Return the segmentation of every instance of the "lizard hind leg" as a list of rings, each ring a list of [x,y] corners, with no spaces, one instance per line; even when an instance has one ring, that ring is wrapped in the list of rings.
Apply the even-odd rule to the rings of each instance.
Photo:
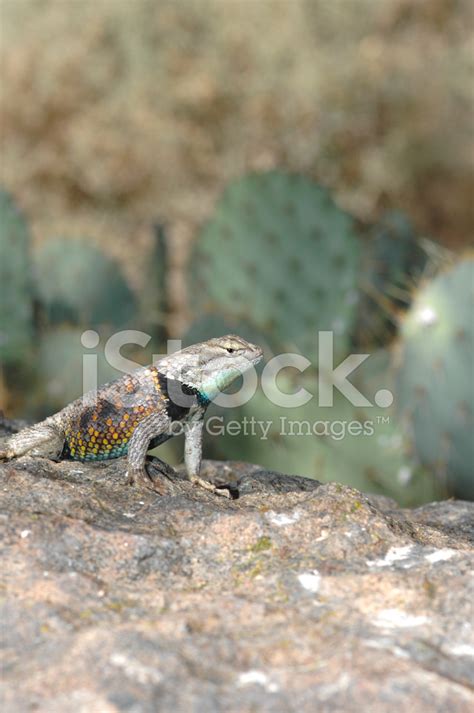
[[[169,420],[165,413],[153,413],[141,421],[134,431],[128,447],[127,482],[130,485],[134,485],[143,486],[156,492],[162,495],[166,493],[166,489],[163,483],[158,480],[153,478],[146,469],[146,457],[150,442],[153,438],[163,433],[169,424]],[[162,461],[158,460],[161,465],[160,470],[166,474],[166,467],[170,473],[173,469]]]
[[[0,460],[9,460],[26,455],[37,456],[57,460],[60,456],[63,449],[65,438],[63,433],[57,426],[53,425],[46,420],[38,424],[23,429],[9,438],[7,441],[4,449],[0,451]]]

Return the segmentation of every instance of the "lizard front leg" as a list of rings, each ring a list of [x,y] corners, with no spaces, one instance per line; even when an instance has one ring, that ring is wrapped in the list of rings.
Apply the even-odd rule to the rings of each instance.
[[[200,477],[200,473],[202,458],[202,435],[204,422],[202,416],[194,420],[190,421],[186,426],[185,433],[185,446],[184,451],[186,472],[189,479],[194,483],[213,493],[227,497],[231,497],[228,489],[220,488],[208,481]]]
[[[128,478],[127,482],[131,485],[136,484],[140,484],[153,489],[157,492],[163,495],[166,491],[162,484],[153,480],[147,471],[145,463],[151,440],[165,432],[168,427],[170,422],[168,416],[164,413],[154,413],[142,420],[135,429],[130,441],[128,449],[128,467],[127,472]],[[162,461],[160,461],[162,472],[173,474],[174,470]]]

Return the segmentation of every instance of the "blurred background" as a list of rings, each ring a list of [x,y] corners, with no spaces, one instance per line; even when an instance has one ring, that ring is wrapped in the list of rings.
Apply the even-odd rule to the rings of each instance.
[[[0,349],[0,406],[9,417],[42,418],[81,393],[83,354],[90,352],[80,335],[90,327],[99,333],[100,381],[116,376],[100,354],[107,337],[122,328],[147,330],[154,338],[149,348],[126,347],[125,354],[144,364],[173,337],[192,342],[232,330],[265,345],[267,357],[288,349],[316,357],[316,331],[330,328],[337,336],[337,358],[362,349],[373,355],[357,377],[364,390],[394,387],[394,407],[360,413],[339,400],[329,415],[313,404],[291,418],[363,422],[369,417],[377,426],[372,438],[287,438],[275,428],[267,442],[254,438],[208,439],[206,455],[255,461],[266,466],[385,493],[408,505],[453,495],[474,499],[472,416],[473,193],[473,4],[467,0],[188,0],[178,2],[135,0],[1,0]],[[277,420],[280,413],[259,394],[242,415]],[[282,389],[317,378],[316,361],[313,375],[282,374]],[[169,458],[180,459],[172,444]]]

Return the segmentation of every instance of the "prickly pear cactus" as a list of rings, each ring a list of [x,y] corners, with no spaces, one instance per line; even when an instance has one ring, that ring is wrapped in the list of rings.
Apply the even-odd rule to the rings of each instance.
[[[88,242],[80,239],[54,239],[42,245],[35,256],[35,272],[37,296],[42,308],[45,321],[50,324],[66,323],[91,327],[107,324],[124,327],[135,313],[136,305],[134,296],[127,284],[117,264]]]
[[[90,348],[82,328],[63,326],[53,327],[41,333],[36,358],[36,388],[32,390],[26,409],[30,417],[37,419],[42,418],[60,409],[92,388],[121,377],[124,373],[106,360],[104,350],[109,334],[102,333],[102,337],[99,343]],[[120,350],[120,355],[133,362],[127,366],[130,370],[152,362],[152,347],[143,349],[134,344],[126,344]]]
[[[275,403],[259,388],[249,402],[237,408],[230,409],[214,406],[210,408],[205,430],[205,455],[230,460],[242,460],[255,463],[267,468],[291,474],[298,474],[319,479],[324,456],[324,440],[312,435],[302,422],[314,416],[314,410],[309,406],[287,409]],[[288,378],[283,377],[278,383],[283,392],[291,393],[295,388]],[[310,384],[306,382],[304,387],[310,389]]]
[[[413,440],[413,447],[420,461],[435,471],[453,494],[466,499],[474,499],[474,382],[472,360],[474,340],[474,256],[470,255],[426,284],[416,295],[411,308],[402,323],[398,357],[397,388],[396,402],[406,428]]]
[[[383,349],[372,354],[357,370],[352,380],[356,386],[373,405],[356,409],[345,398],[335,425],[342,432],[341,422],[346,424],[344,437],[339,440],[331,439],[326,442],[328,449],[324,466],[324,479],[345,483],[365,492],[379,493],[393,498],[403,506],[414,506],[447,497],[446,490],[430,471],[421,467],[408,452],[407,439],[397,415],[394,402],[384,401],[380,397],[385,393],[394,392],[394,376],[391,367],[391,354]]]
[[[351,218],[335,205],[328,192],[305,177],[276,172],[250,175],[232,183],[219,201],[214,215],[199,235],[191,261],[190,302],[195,315],[216,311],[227,319],[246,320],[278,343],[280,349],[297,349],[313,360],[316,355],[316,335],[318,330],[334,330],[338,355],[346,353],[357,301],[356,282],[359,253],[358,242]]]
[[[361,292],[363,296],[358,314],[357,333],[357,344],[367,346],[379,346],[387,343],[394,334],[396,329],[395,314],[409,306],[411,287],[419,281],[428,260],[427,254],[418,238],[413,226],[406,216],[396,210],[386,214],[372,230],[366,245],[361,274]]]
[[[37,388],[34,395],[35,407],[44,409],[46,413],[37,415],[42,416],[60,409],[69,402],[82,395],[88,388],[84,387],[83,374],[83,357],[91,351],[83,347],[81,337],[83,332],[82,328],[66,327],[50,329],[42,333],[38,344],[37,365]],[[111,369],[108,369],[107,363],[101,357],[100,364],[100,374],[98,384],[120,376]]]
[[[29,250],[30,246],[30,237],[28,227],[25,220],[16,207],[12,199],[7,193],[0,190],[0,363],[7,364],[14,361],[18,363],[26,354],[31,343],[33,327],[32,317],[31,270]]]
[[[391,406],[376,406],[374,395],[381,389],[392,389],[388,354],[381,352],[370,357],[357,374],[357,386],[373,405],[362,409],[353,407],[341,394],[335,392],[333,407],[319,407],[317,397],[317,375],[304,376],[292,382],[288,376],[282,375],[278,386],[284,393],[292,393],[303,387],[314,397],[302,406],[287,408],[274,403],[260,388],[249,402],[237,409],[211,408],[205,431],[205,455],[220,458],[250,461],[278,471],[347,484],[362,491],[387,495],[407,506],[416,505],[443,497],[445,493],[430,473],[420,468],[405,454],[404,435]]]

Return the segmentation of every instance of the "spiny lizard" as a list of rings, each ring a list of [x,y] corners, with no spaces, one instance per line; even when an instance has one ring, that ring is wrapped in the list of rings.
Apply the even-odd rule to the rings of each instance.
[[[154,365],[140,368],[83,396],[42,422],[24,429],[9,438],[4,451],[0,451],[0,460],[8,460],[28,454],[58,460],[99,461],[128,456],[128,482],[144,484],[162,493],[162,486],[150,478],[145,465],[147,451],[169,439],[173,434],[171,425],[179,421],[185,424],[185,465],[188,479],[207,489],[218,493],[216,486],[199,477],[202,454],[202,435],[205,411],[210,402],[242,373],[259,362],[262,357],[262,349],[235,335],[228,335],[197,344],[157,360]],[[162,471],[173,470],[165,463],[160,461]]]

